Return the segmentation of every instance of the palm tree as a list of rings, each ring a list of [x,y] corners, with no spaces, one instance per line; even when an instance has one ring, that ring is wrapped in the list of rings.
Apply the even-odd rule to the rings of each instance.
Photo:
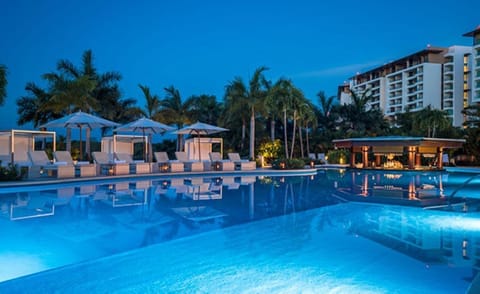
[[[41,125],[53,119],[59,118],[61,116],[59,114],[55,114],[52,112],[45,111],[41,111],[48,102],[51,96],[50,94],[35,84],[35,83],[30,82],[26,85],[25,89],[30,95],[20,97],[16,102],[17,106],[17,113],[19,116],[17,123],[21,125],[31,122],[36,129]]]
[[[48,90],[42,90],[33,83],[28,83],[26,89],[34,95],[32,96],[23,97],[17,100],[18,112],[20,116],[19,122],[25,123],[31,121],[36,124],[43,118],[57,118],[77,110],[81,110],[90,113],[94,113],[107,119],[119,122],[126,122],[131,118],[133,113],[137,116],[141,113],[139,108],[134,106],[130,100],[124,101],[120,100],[120,93],[117,82],[121,79],[120,74],[113,72],[108,72],[104,74],[99,74],[93,64],[93,55],[91,50],[86,50],[82,57],[82,65],[78,68],[67,60],[60,60],[57,64],[57,72],[46,73],[41,77],[48,82]],[[90,129],[86,128],[87,136],[86,152],[89,153]],[[67,142],[70,142],[70,129],[67,129]],[[39,112],[34,114],[31,112]]]
[[[182,128],[184,124],[188,124],[191,123],[189,112],[189,106],[187,103],[183,103],[181,97],[180,92],[173,85],[167,88],[164,88],[166,94],[165,98],[160,101],[160,109],[158,113],[152,118],[156,119],[161,117],[168,124],[174,124],[178,129]],[[178,133],[177,138],[177,149],[178,151],[182,150],[183,146],[183,135]]]
[[[97,100],[91,95],[96,86],[96,82],[87,76],[81,76],[75,79],[68,79],[63,75],[61,75],[54,73],[43,74],[43,78],[50,84],[50,100],[41,107],[40,111],[49,111],[60,114],[68,114],[80,110],[89,113],[93,112],[98,106]]]
[[[196,95],[189,97],[185,103],[188,107],[188,111],[191,121],[199,121],[214,125],[218,124],[219,115],[222,111],[222,107],[221,103],[217,102],[216,97],[212,95],[207,95],[203,94],[203,95],[196,96]]]
[[[5,100],[7,94],[6,89],[8,83],[7,80],[7,70],[6,66],[0,64],[0,106],[4,104]]]
[[[250,159],[255,159],[255,122],[256,114],[261,111],[264,104],[264,101],[267,96],[268,91],[270,87],[270,83],[266,80],[263,74],[264,71],[268,70],[268,68],[263,66],[256,69],[249,83],[248,96],[247,94],[248,100],[247,102],[250,110],[250,138],[249,155]]]
[[[156,115],[160,108],[160,100],[158,96],[156,95],[152,95],[150,92],[150,88],[146,86],[139,84],[139,88],[141,89],[143,94],[146,101],[145,107],[146,111],[145,110],[144,114],[147,118],[151,118]]]
[[[317,123],[317,118],[316,114],[315,107],[309,100],[305,99],[304,103],[301,105],[300,109],[301,109],[299,129],[301,148],[301,153],[302,159],[305,155],[303,146],[302,129],[305,131],[306,141],[306,154],[310,153],[309,134],[309,126],[316,127]]]
[[[224,113],[222,116],[223,120],[223,124],[231,126],[236,124],[239,121],[241,121],[241,131],[240,150],[244,150],[244,147],[246,135],[246,125],[247,121],[250,117],[248,109],[248,92],[246,87],[244,83],[240,77],[236,77],[234,80],[227,85],[224,97]],[[231,136],[234,136],[233,132],[231,132]],[[234,130],[236,128],[229,127]]]
[[[343,136],[374,136],[388,133],[389,129],[389,125],[388,123],[379,109],[369,107],[369,103],[372,101],[373,97],[370,90],[368,89],[361,93],[351,92],[352,103],[347,105],[340,106],[339,111],[341,127],[341,131],[343,132]]]
[[[293,158],[294,147],[296,130],[297,123],[303,114],[304,110],[306,107],[306,100],[302,92],[298,88],[294,87],[293,87],[291,95],[293,112],[292,116],[293,124],[292,141],[290,153],[290,158]]]
[[[297,122],[300,118],[300,112],[303,106],[307,102],[301,91],[293,85],[292,81],[282,78],[274,84],[269,93],[266,103],[271,111],[280,111],[283,117],[284,140],[285,156],[287,159],[293,157],[293,153],[295,141]],[[288,119],[291,119],[293,123],[292,137],[291,141],[290,154],[289,156],[288,139]]]
[[[447,116],[446,112],[442,110],[434,109],[432,109],[430,105],[418,112],[415,115],[418,126],[423,129],[427,129],[427,137],[435,137],[438,129],[442,129],[451,125],[451,123]]]
[[[331,96],[327,97],[324,91],[319,91],[317,94],[319,106],[318,117],[318,123],[320,134],[320,142],[324,151],[329,148],[331,140],[334,138],[337,127],[337,121],[339,117],[338,111],[339,109],[338,105],[334,105],[335,96]]]

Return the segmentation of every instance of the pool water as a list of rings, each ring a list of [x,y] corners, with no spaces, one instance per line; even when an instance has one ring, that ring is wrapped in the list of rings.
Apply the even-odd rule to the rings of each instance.
[[[454,174],[367,173],[327,171],[312,177],[250,177],[153,180],[125,184],[120,182],[95,184],[86,195],[80,193],[81,187],[75,187],[69,198],[55,189],[2,194],[2,241],[0,245],[0,273],[6,282],[0,283],[0,292],[61,292],[78,293],[87,291],[128,293],[183,292],[292,292],[374,293],[465,293],[480,269],[480,221],[477,207],[479,179],[474,179],[463,185],[472,175]],[[17,203],[17,197],[40,199],[44,196],[54,204],[53,215],[48,204],[32,209],[46,216],[11,220],[11,208],[4,212],[8,202]],[[428,196],[412,195],[412,175],[419,184],[414,187]],[[381,189],[398,192],[382,197]],[[17,279],[12,278],[36,272],[40,273]],[[15,212],[14,217],[29,215]],[[395,205],[385,203],[391,200]]]

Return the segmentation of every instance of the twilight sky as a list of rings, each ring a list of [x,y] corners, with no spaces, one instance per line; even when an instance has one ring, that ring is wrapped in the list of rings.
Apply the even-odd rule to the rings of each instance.
[[[267,78],[274,81],[281,77],[289,78],[311,99],[317,103],[316,93],[322,89],[328,95],[336,95],[337,87],[354,74],[402,57],[423,49],[429,44],[433,46],[472,45],[472,40],[461,35],[480,25],[480,1],[466,0],[451,1],[442,0],[430,1],[406,0],[397,2],[387,1],[314,1],[252,0],[237,1],[139,0],[135,1],[121,0],[112,1],[92,0],[2,0],[0,12],[0,63],[8,67],[7,103],[0,108],[0,130],[18,128],[15,101],[26,93],[24,89],[28,81],[44,85],[41,75],[54,70],[59,59],[68,59],[78,66],[84,51],[91,48],[94,55],[94,63],[100,72],[117,71],[123,75],[120,85],[124,98],[136,98],[139,106],[144,107],[145,103],[138,84],[148,85],[154,94],[164,97],[163,87],[174,85],[185,99],[192,95],[215,94],[220,102],[223,98],[225,85],[237,76],[242,77],[246,83],[255,69],[264,65],[271,69],[265,73]]]

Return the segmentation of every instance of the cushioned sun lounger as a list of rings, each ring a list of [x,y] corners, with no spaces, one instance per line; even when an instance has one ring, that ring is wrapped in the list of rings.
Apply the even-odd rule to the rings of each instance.
[[[81,177],[92,177],[96,176],[96,165],[88,162],[77,162],[75,163],[72,158],[70,153],[67,151],[55,151],[53,154],[56,161],[59,162],[65,162],[68,164],[66,165],[74,166],[75,170],[75,174],[80,176]]]

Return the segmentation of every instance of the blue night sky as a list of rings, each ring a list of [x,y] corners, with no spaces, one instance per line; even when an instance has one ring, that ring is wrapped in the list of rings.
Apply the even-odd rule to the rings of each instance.
[[[0,109],[0,129],[17,128],[16,100],[26,94],[24,87],[29,81],[44,85],[40,75],[55,70],[57,60],[67,59],[79,66],[84,50],[93,49],[94,63],[100,72],[117,71],[123,75],[120,85],[124,98],[136,98],[139,106],[144,107],[145,103],[138,84],[148,85],[154,94],[164,97],[163,87],[174,85],[185,99],[192,95],[211,94],[222,100],[225,85],[239,75],[247,82],[254,70],[263,65],[271,69],[265,73],[267,78],[274,81],[281,77],[288,77],[316,103],[316,93],[322,89],[328,95],[336,95],[337,86],[359,71],[363,71],[423,49],[429,44],[433,46],[472,45],[472,40],[461,35],[480,25],[480,1],[467,0],[449,1],[444,0],[430,1],[324,1],[241,1],[160,1],[42,0],[2,0],[0,12],[0,63],[8,67],[7,103]]]

